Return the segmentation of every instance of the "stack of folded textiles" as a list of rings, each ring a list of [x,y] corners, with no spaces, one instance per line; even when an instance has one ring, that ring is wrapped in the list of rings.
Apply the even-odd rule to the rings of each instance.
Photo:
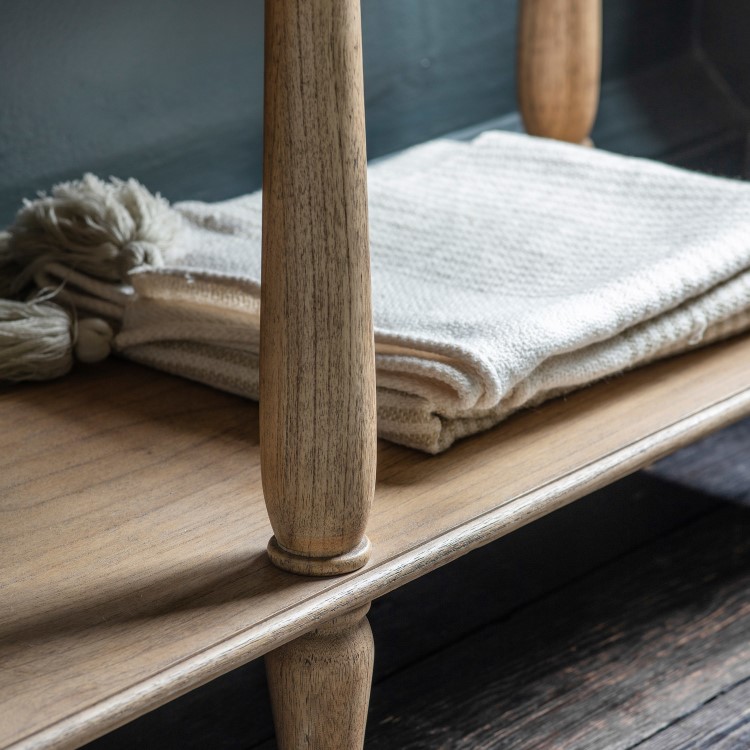
[[[432,453],[446,450],[456,439],[491,427],[516,410],[661,357],[724,338],[750,327],[750,186],[741,182],[696,174],[652,162],[515,134],[489,131],[471,142],[443,140],[426,143],[369,168],[369,205],[378,395],[378,426],[381,437]],[[183,202],[171,205],[133,181],[105,183],[89,175],[24,205],[0,249],[0,274],[14,273],[16,294],[31,280],[81,319],[90,314],[107,320],[116,332],[112,347],[121,356],[251,398],[257,398],[261,259],[261,193],[218,203]],[[3,354],[0,322],[0,374]]]

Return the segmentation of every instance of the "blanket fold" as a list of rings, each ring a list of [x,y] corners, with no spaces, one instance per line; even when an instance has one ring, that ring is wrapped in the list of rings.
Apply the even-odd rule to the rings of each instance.
[[[647,161],[514,134],[489,131],[471,142],[433,141],[369,168],[369,206],[380,436],[435,454],[459,438],[490,427],[514,411],[646,362],[738,333],[750,327],[750,187],[742,182],[705,176]],[[74,183],[26,205],[21,230],[10,229],[12,262],[41,288],[60,288],[60,301],[108,321],[117,330],[113,348],[127,358],[254,399],[258,394],[261,193],[217,203],[182,202],[170,206],[132,181],[104,183],[88,176],[77,193]],[[70,238],[83,225],[90,248]],[[56,198],[64,227],[49,205]],[[101,252],[102,247],[128,248],[126,253]],[[34,255],[23,267],[23,252]]]

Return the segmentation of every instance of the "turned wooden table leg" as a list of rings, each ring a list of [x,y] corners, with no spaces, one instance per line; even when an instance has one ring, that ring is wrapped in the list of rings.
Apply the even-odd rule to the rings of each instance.
[[[367,173],[359,0],[266,0],[264,173],[260,375],[260,442],[263,489],[274,535],[268,546],[269,557],[277,567],[303,575],[325,576],[351,572],[366,564],[371,546],[364,533],[374,493],[376,457],[375,370],[367,215]],[[286,749],[352,750],[363,745],[374,652],[371,632],[365,616],[369,606],[334,620],[266,656],[279,748]]]
[[[518,51],[518,95],[520,109],[527,132],[531,134],[576,143],[591,144],[590,135],[597,112],[600,89],[602,34],[602,0],[520,0]]]
[[[304,575],[336,575],[364,566],[370,551],[365,529],[374,492],[376,453],[375,373],[367,215],[367,173],[359,0],[266,0],[265,136],[260,376],[261,463],[264,493],[274,535],[267,551],[276,566]]]
[[[334,620],[266,655],[266,665],[279,750],[356,750],[363,747],[373,666],[374,648],[371,630],[366,616],[368,605]]]

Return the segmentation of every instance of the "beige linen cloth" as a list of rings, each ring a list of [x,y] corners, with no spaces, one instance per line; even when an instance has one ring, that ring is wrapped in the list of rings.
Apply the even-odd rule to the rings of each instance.
[[[378,394],[378,426],[381,437],[432,453],[443,451],[459,438],[489,428],[514,411],[654,359],[729,336],[750,327],[750,186],[741,182],[705,176],[647,161],[515,134],[488,132],[471,142],[433,141],[369,168],[369,199]],[[258,397],[258,348],[261,235],[261,193],[218,203],[181,202],[169,208],[163,201],[150,218],[148,262],[130,272],[127,284],[116,286],[52,262],[37,270],[38,283],[52,285],[66,278],[65,295],[81,308],[122,321],[114,349],[130,359],[251,398]],[[106,185],[89,176],[89,191],[106,190]]]

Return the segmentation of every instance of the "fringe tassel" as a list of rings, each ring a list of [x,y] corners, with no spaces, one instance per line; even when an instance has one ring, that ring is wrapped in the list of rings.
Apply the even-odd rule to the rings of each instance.
[[[27,302],[0,300],[0,380],[20,381],[25,380],[45,380],[65,375],[71,368],[73,362],[71,320],[66,311],[56,304],[47,301]]]
[[[163,264],[163,252],[173,244],[179,231],[180,219],[162,196],[152,194],[136,180],[123,181],[113,178],[107,183],[88,173],[80,180],[57,185],[50,195],[42,194],[33,201],[26,200],[9,232],[0,232],[0,298],[0,333],[0,380],[43,380],[66,374],[72,366],[74,354],[83,362],[96,362],[108,356],[114,334],[109,322],[99,318],[91,318],[78,322],[75,308],[69,312],[51,301],[55,293],[39,293],[27,303],[18,299],[34,291],[34,279],[45,277],[45,269],[54,265],[70,269],[78,274],[115,285],[126,283],[129,272],[140,265],[158,266]]]
[[[41,194],[35,201],[26,200],[9,232],[5,250],[0,255],[1,262],[14,265],[19,270],[11,284],[11,291],[18,293],[31,281],[36,271],[47,264],[55,262],[95,278],[113,282],[123,282],[131,270],[140,265],[158,266],[162,264],[162,250],[171,245],[179,228],[178,218],[164,198],[151,193],[135,180],[124,181],[113,178],[107,183],[91,174],[86,174],[81,180],[58,184],[49,195]]]
[[[95,363],[103,360],[110,355],[114,333],[110,325],[101,318],[89,318],[79,321],[72,320],[68,312],[50,300],[49,294],[27,302],[0,300],[0,380],[15,381],[52,379],[67,374],[73,366],[73,352],[78,360],[85,363]]]

